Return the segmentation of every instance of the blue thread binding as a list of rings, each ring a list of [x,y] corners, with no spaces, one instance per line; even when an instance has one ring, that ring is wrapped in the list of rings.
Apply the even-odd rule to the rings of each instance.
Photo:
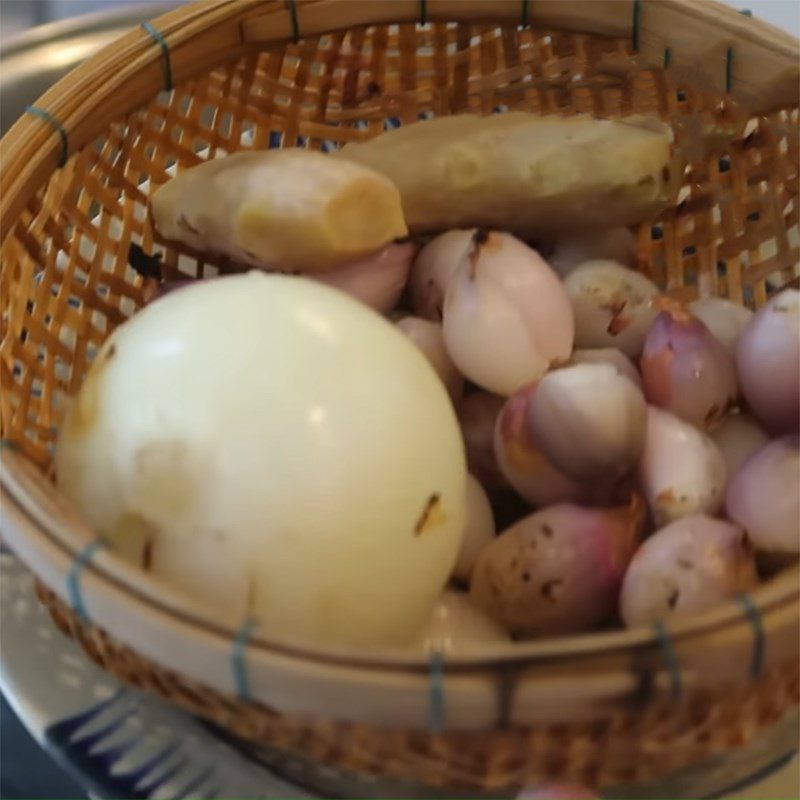
[[[169,47],[163,35],[149,22],[146,21],[141,23],[140,27],[146,31],[159,45],[161,49],[163,57],[163,67],[166,92],[173,90],[171,63]]]
[[[300,37],[298,18],[297,13],[296,0],[285,0],[285,6],[289,12],[292,29],[292,39],[295,44],[299,41]]]
[[[761,673],[763,666],[765,642],[765,635],[761,613],[748,594],[739,594],[736,599],[742,606],[746,616],[753,628],[754,639],[753,646],[753,650],[750,667],[750,677],[756,679]]]
[[[68,596],[71,607],[82,621],[88,624],[90,620],[84,604],[80,588],[80,579],[82,571],[89,563],[97,550],[106,545],[101,538],[97,538],[83,547],[76,555],[71,565],[66,578]]]
[[[670,693],[673,701],[678,703],[682,694],[682,683],[677,656],[663,621],[657,621],[654,626],[656,634],[662,653],[664,662],[668,669],[670,678]]]
[[[639,47],[639,35],[640,13],[640,0],[633,0],[632,13],[632,34],[631,38],[633,51],[638,51]]]
[[[255,619],[248,616],[238,631],[233,641],[231,656],[231,665],[237,696],[242,700],[246,701],[250,699],[249,687],[245,659],[245,649],[255,624]]]
[[[444,674],[442,653],[438,651],[433,651],[430,656],[429,687],[429,730],[434,734],[442,731],[444,723],[444,702],[443,679]]]
[[[31,105],[25,106],[25,111],[39,117],[51,125],[60,136],[62,153],[59,163],[59,167],[63,167],[67,160],[68,154],[68,140],[66,131],[58,120],[48,111],[37,106]]]

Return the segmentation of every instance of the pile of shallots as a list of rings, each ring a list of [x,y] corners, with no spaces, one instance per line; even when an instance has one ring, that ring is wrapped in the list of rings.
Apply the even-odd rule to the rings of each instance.
[[[470,600],[515,638],[578,632],[622,620],[627,626],[651,623],[671,615],[696,613],[753,588],[762,576],[793,561],[800,550],[800,292],[788,288],[755,313],[726,299],[706,298],[684,306],[662,296],[653,281],[625,265],[634,261],[634,239],[626,229],[557,243],[548,261],[509,233],[454,230],[428,241],[411,264],[407,299],[414,316],[401,316],[396,323],[428,357],[453,399],[461,422],[470,470],[468,525],[452,581],[469,589]],[[505,528],[496,535],[495,518]]]
[[[756,313],[725,299],[707,298],[683,305],[667,298],[644,274],[631,268],[636,259],[634,236],[626,229],[570,237],[552,244],[547,259],[508,232],[456,229],[432,238],[419,251],[407,240],[315,278],[347,292],[390,318],[427,357],[450,395],[461,424],[469,464],[468,521],[450,589],[445,592],[422,641],[453,649],[483,641],[580,632],[617,622],[632,626],[702,611],[753,588],[759,580],[796,561],[800,546],[800,291],[782,290]]]

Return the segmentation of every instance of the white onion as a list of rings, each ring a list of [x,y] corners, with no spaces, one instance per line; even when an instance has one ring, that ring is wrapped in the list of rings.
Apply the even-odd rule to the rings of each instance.
[[[505,630],[475,605],[468,594],[452,590],[445,590],[433,610],[429,622],[416,641],[415,646],[428,653],[437,653],[445,655],[461,654],[485,650],[488,645],[509,642],[509,637]]]
[[[149,546],[134,555],[155,574],[192,595],[199,606],[237,626],[251,613],[266,636],[315,642],[364,645],[410,641],[425,622],[455,563],[465,522],[466,474],[462,440],[451,402],[426,360],[393,325],[346,295],[308,279],[253,273],[194,284],[160,299],[117,328],[101,350],[64,422],[56,455],[57,483],[99,533],[118,543],[132,530],[149,537]]]
[[[620,350],[616,348],[597,348],[595,349],[575,349],[568,364],[572,365],[586,363],[602,363],[612,365],[619,374],[629,379],[641,390],[642,382],[640,374],[631,359]]]
[[[726,511],[728,516],[744,528],[757,549],[768,552],[787,553],[800,553],[800,446],[797,436],[787,436],[768,443],[749,458],[730,481],[726,498]]]
[[[337,267],[325,272],[314,273],[312,277],[316,280],[342,290],[381,313],[389,312],[397,303],[405,287],[415,250],[414,244],[410,242],[398,242],[389,245],[377,252]]]
[[[536,383],[518,391],[506,402],[497,419],[494,435],[494,450],[498,465],[508,482],[517,493],[531,504],[540,507],[562,502],[587,500],[587,490],[577,482],[559,471],[542,453],[534,441],[532,431],[528,421],[528,410],[530,399],[536,389]]]
[[[575,345],[580,348],[614,347],[619,349],[632,358],[639,358],[646,334],[658,311],[650,303],[658,294],[658,288],[645,276],[614,261],[606,260],[597,260],[584,263],[565,277],[564,283],[572,302],[575,320]]]
[[[757,581],[753,551],[743,530],[732,523],[702,515],[690,515],[672,522],[648,538],[633,557],[624,579],[620,599],[620,614],[628,627],[650,624],[670,616],[683,616],[704,611],[754,587]]]
[[[478,606],[513,633],[527,636],[570,633],[589,629],[611,615],[616,609],[618,594],[623,575],[641,537],[645,517],[644,504],[635,496],[629,506],[620,508],[585,508],[568,504],[556,505],[525,517],[495,539],[482,551],[475,566],[470,587],[470,595]]]
[[[492,509],[487,496],[479,481],[472,476],[468,474],[467,487],[466,522],[457,560],[451,576],[463,582],[468,582],[475,562],[481,550],[495,537],[495,525]]]
[[[445,292],[469,247],[474,231],[475,230],[452,230],[436,236],[421,249],[414,262],[409,279],[409,287],[412,306],[416,314],[424,318],[441,321]]]
[[[796,433],[800,424],[800,291],[788,288],[774,297],[757,312],[741,334],[736,347],[736,362],[741,390],[751,411],[767,430],[776,433]]]
[[[641,391],[628,379],[621,376],[611,364],[581,364],[550,372],[541,379],[528,405],[528,420],[533,436],[543,453],[557,469],[575,480],[616,480],[628,473],[637,461],[643,448],[646,427],[647,407]]]
[[[449,284],[445,297],[443,326],[446,347],[455,364],[466,377],[491,392],[507,396],[528,382],[538,379],[552,364],[566,361],[571,353],[574,335],[574,327],[569,299],[557,277],[537,253],[509,234],[478,231],[472,238],[467,254]]]
[[[405,316],[396,323],[398,328],[411,339],[426,357],[438,374],[453,401],[457,402],[461,397],[463,390],[463,378],[454,365],[445,348],[441,324],[418,317]]]
[[[639,466],[640,481],[653,517],[657,525],[663,525],[680,517],[699,513],[714,514],[722,507],[726,481],[726,467],[722,454],[708,435],[669,412],[650,406],[648,410],[645,445]]]
[[[738,394],[735,365],[730,351],[714,337],[705,325],[676,305],[658,314],[647,335],[640,363],[645,396],[650,403],[666,409],[698,427],[710,428],[720,420],[734,403]]]
[[[742,413],[728,414],[719,425],[709,434],[719,448],[725,460],[728,476],[733,476],[750,456],[769,441],[769,437],[750,415]]]
[[[732,352],[742,331],[752,317],[754,312],[744,306],[723,298],[707,297],[691,302],[688,307],[693,316],[702,321],[715,337]]]
[[[603,231],[590,231],[578,232],[560,237],[556,241],[548,262],[557,273],[563,277],[577,267],[589,261],[598,260],[612,260],[627,266],[633,265],[636,254],[636,239],[629,229],[621,227]]]

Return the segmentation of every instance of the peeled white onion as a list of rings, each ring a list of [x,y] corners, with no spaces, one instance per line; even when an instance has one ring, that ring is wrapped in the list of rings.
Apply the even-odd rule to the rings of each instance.
[[[800,425],[800,290],[786,289],[774,297],[758,311],[742,332],[736,347],[736,362],[741,390],[752,413],[767,430],[773,433],[797,433]]]
[[[597,348],[612,347],[617,348],[632,358],[639,358],[647,332],[658,311],[650,303],[658,294],[658,288],[645,276],[614,261],[608,260],[597,260],[585,263],[571,272],[564,280],[564,284],[571,298],[575,320],[575,345],[580,348]]]
[[[393,325],[344,294],[310,280],[255,272],[192,285],[150,304],[113,333],[102,348],[67,415],[56,452],[57,483],[95,529],[155,574],[193,596],[198,606],[236,626],[251,614],[269,637],[325,643],[366,645],[410,641],[424,624],[455,563],[465,523],[466,468],[459,427],[449,397],[424,357]],[[141,546],[131,554],[131,540],[139,537]]]
[[[434,607],[428,624],[415,642],[415,646],[429,653],[439,653],[445,655],[462,654],[484,650],[489,645],[508,642],[509,637],[506,631],[473,603],[468,594],[452,590],[445,590]]]
[[[672,522],[648,538],[635,554],[625,575],[620,596],[620,614],[628,627],[650,624],[670,616],[682,616],[704,611],[754,587],[757,581],[754,554],[743,530],[735,524],[703,515],[690,515]]]
[[[587,498],[587,490],[577,482],[560,471],[544,456],[534,440],[528,417],[529,404],[538,384],[532,384],[518,391],[508,399],[497,418],[494,434],[494,450],[498,465],[507,481],[518,494],[534,506],[541,507],[563,502],[577,502]]]
[[[752,317],[754,312],[744,306],[723,298],[707,297],[691,302],[688,307],[693,316],[702,321],[714,336],[732,352],[742,331]]]
[[[611,364],[619,374],[629,379],[641,390],[642,382],[640,374],[631,359],[620,350],[616,348],[598,348],[594,349],[574,349],[568,365],[588,363]]]
[[[475,562],[481,550],[495,537],[495,525],[492,509],[483,487],[472,475],[468,475],[467,488],[466,523],[457,560],[452,574],[454,578],[463,582],[468,582]]]
[[[641,537],[645,516],[644,504],[635,496],[629,506],[617,508],[586,508],[569,504],[556,505],[525,517],[492,541],[481,553],[475,566],[470,587],[470,595],[476,604],[512,633],[526,636],[570,633],[588,629],[610,616],[616,609],[618,594],[623,575]]]
[[[734,360],[729,350],[713,336],[706,326],[679,306],[675,306],[659,313],[647,334],[640,363],[645,396],[650,403],[666,409],[683,419],[701,428],[709,428],[719,422],[736,400],[738,390]]]
[[[598,260],[612,260],[627,266],[633,265],[636,254],[636,239],[629,229],[622,227],[601,231],[585,231],[563,236],[556,240],[553,250],[547,261],[562,278],[577,267],[589,261]]]
[[[409,287],[412,306],[416,314],[424,318],[441,321],[446,289],[467,251],[475,229],[473,229],[448,231],[435,237],[422,248],[414,261],[409,280]]]
[[[389,312],[397,303],[406,284],[415,250],[415,244],[405,241],[388,245],[379,251],[325,272],[314,273],[313,278],[345,292],[381,313]]]
[[[507,482],[498,465],[494,450],[494,434],[496,421],[506,399],[483,391],[469,393],[458,406],[459,420],[466,448],[467,460],[469,470],[487,490],[507,486]]]
[[[744,462],[755,452],[767,443],[769,439],[767,435],[754,419],[750,415],[742,413],[728,414],[719,425],[709,434],[719,448],[725,460],[727,473],[730,477],[734,476]]]
[[[398,328],[411,339],[426,357],[436,371],[446,388],[451,398],[455,402],[459,400],[463,391],[463,378],[454,365],[445,348],[441,324],[418,317],[405,316],[396,323]]]
[[[768,443],[749,458],[732,478],[729,483],[726,499],[726,515],[744,528],[757,550],[778,553],[800,553],[800,443],[797,436],[787,436]]]
[[[566,361],[571,354],[574,332],[571,305],[562,285],[555,274],[536,252],[507,233],[477,231],[471,239],[466,256],[450,281],[445,296],[443,324],[445,343],[451,358],[464,376],[491,392],[507,396],[529,382],[538,379],[553,364]]]
[[[712,515],[720,510],[724,498],[726,482],[725,461],[719,449],[710,437],[691,424],[664,410],[651,406],[648,408],[645,444],[639,466],[639,479],[655,522],[659,527],[680,517],[701,513]]]
[[[631,470],[641,455],[646,429],[647,406],[641,391],[628,378],[622,377],[611,364],[580,364],[550,372],[541,379],[528,405],[528,420],[534,440],[551,463],[567,476],[579,481],[619,479]]]

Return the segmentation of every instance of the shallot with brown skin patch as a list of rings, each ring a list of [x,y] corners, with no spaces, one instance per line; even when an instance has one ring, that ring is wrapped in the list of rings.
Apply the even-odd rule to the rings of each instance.
[[[650,624],[670,616],[682,616],[703,611],[752,588],[757,581],[753,551],[743,530],[735,524],[703,515],[691,515],[672,522],[648,538],[635,554],[625,575],[620,598],[620,614],[628,627]]]
[[[515,635],[526,636],[566,634],[590,629],[609,617],[616,609],[618,594],[624,573],[642,534],[645,516],[644,505],[636,495],[627,506],[614,508],[586,508],[568,504],[556,505],[525,517],[489,544],[480,555],[473,571],[470,592],[475,603]]]
[[[670,304],[655,319],[646,337],[640,364],[645,395],[650,403],[666,409],[700,428],[709,428],[719,421],[734,403],[738,393],[735,366],[731,352],[714,337],[704,324],[677,305]]]

